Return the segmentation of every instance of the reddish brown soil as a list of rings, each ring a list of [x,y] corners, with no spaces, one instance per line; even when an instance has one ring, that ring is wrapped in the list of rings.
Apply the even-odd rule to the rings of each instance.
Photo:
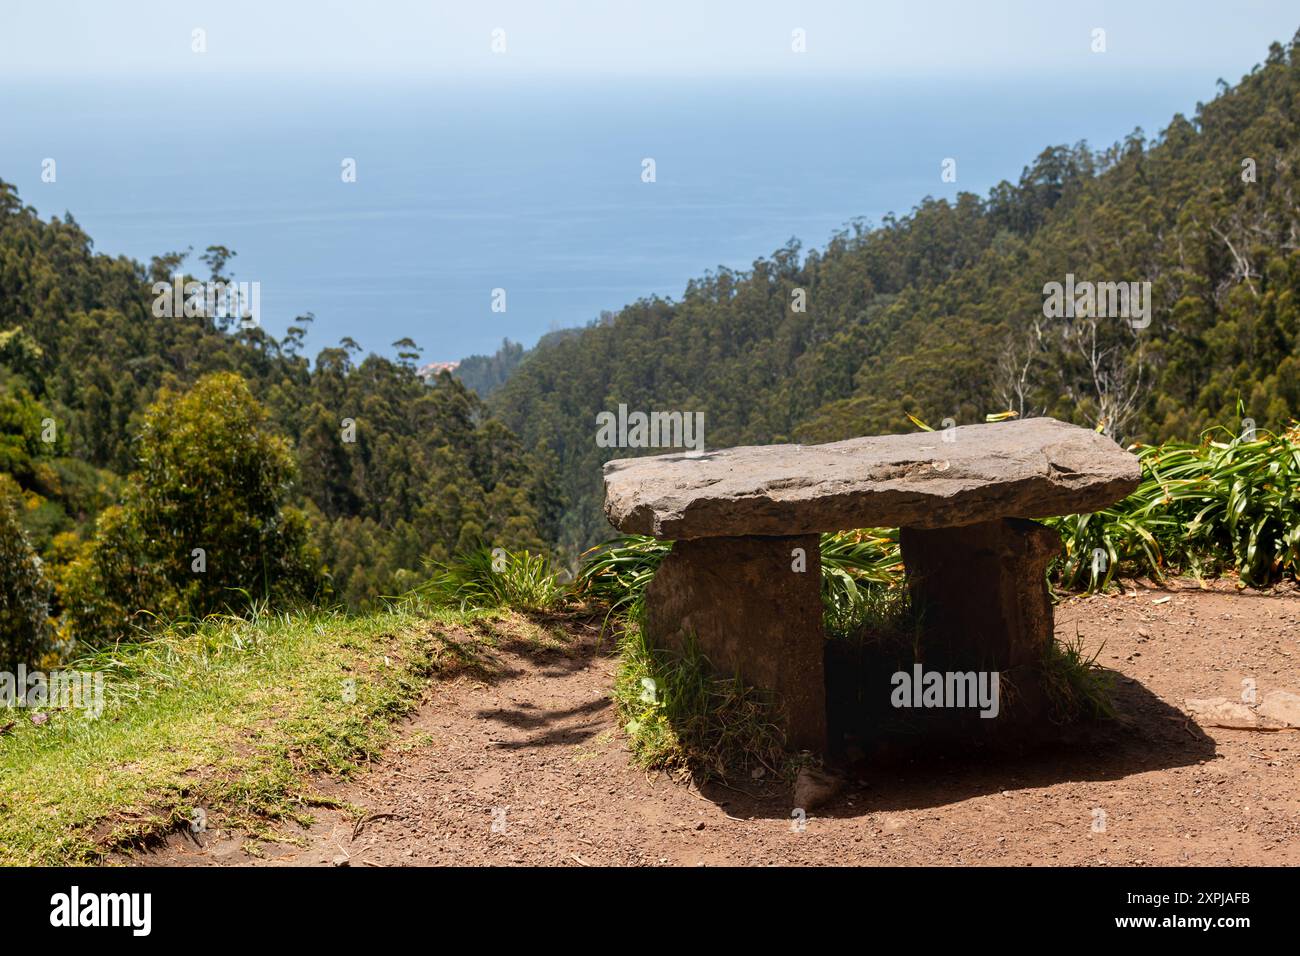
[[[521,641],[502,647],[503,674],[488,684],[465,678],[435,688],[381,765],[350,783],[321,782],[320,790],[374,813],[354,836],[355,818],[341,811],[319,810],[313,827],[284,833],[293,842],[265,843],[218,831],[202,834],[202,847],[182,835],[130,861],[141,864],[326,865],[515,864],[568,865],[971,864],[1232,864],[1300,864],[1300,733],[1200,728],[1180,712],[1185,697],[1240,697],[1243,678],[1254,678],[1261,694],[1276,688],[1300,692],[1300,596],[1235,592],[1225,583],[1214,591],[1131,589],[1129,594],[1067,599],[1057,610],[1058,637],[1081,635],[1088,650],[1105,644],[1099,661],[1117,673],[1117,703],[1127,723],[1075,732],[1075,740],[1018,756],[914,760],[858,773],[841,796],[796,828],[788,790],[762,797],[715,785],[704,790],[634,769],[616,727],[609,692],[616,661],[581,628],[567,649],[540,650]]]

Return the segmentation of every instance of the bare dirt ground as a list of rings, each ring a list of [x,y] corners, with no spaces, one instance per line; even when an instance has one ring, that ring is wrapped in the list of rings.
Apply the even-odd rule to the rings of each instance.
[[[833,803],[810,813],[801,828],[786,788],[767,795],[651,777],[633,767],[615,725],[609,693],[616,661],[590,630],[576,633],[568,648],[542,650],[519,641],[501,646],[502,674],[489,684],[468,679],[435,686],[383,762],[361,777],[343,784],[321,781],[321,792],[367,809],[362,825],[344,811],[320,810],[313,826],[284,833],[290,842],[263,842],[220,831],[175,836],[159,849],[125,858],[142,865],[588,865],[979,865],[1300,864],[1300,732],[1235,730],[1199,726],[1182,712],[1185,697],[1241,697],[1243,679],[1253,678],[1261,695],[1276,688],[1300,692],[1300,595],[1242,593],[1224,581],[1212,591],[1131,587],[1126,595],[1069,598],[1056,609],[1058,637],[1081,635],[1089,652],[1105,643],[1099,661],[1116,673],[1117,702],[1125,723],[1090,728],[1072,740],[1023,755],[905,762],[857,774]]]

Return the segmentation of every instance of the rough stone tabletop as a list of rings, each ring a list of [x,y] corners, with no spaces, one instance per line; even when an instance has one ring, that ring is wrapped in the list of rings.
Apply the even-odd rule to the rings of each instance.
[[[1100,510],[1131,493],[1140,481],[1139,459],[1102,434],[1047,417],[999,423],[961,426],[946,431],[858,438],[820,445],[747,446],[702,453],[674,454],[612,460],[604,467],[605,511],[611,523],[621,531],[671,540],[744,535],[790,535],[871,527],[933,528],[959,526],[1002,517],[1036,518]]]

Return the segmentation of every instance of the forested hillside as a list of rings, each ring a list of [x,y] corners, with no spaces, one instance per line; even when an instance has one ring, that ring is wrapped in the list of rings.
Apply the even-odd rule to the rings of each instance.
[[[308,360],[301,350],[312,316],[298,319],[282,339],[207,313],[175,318],[154,315],[152,284],[181,275],[215,281],[231,279],[238,258],[225,247],[159,255],[148,264],[100,255],[71,216],[44,221],[0,181],[0,596],[0,622],[26,658],[61,639],[110,640],[140,608],[169,617],[201,614],[247,599],[342,601],[357,607],[419,581],[427,564],[480,545],[575,553],[611,535],[601,512],[601,462],[639,450],[597,445],[597,413],[617,410],[704,412],[706,446],[830,439],[910,429],[909,414],[933,423],[981,421],[989,413],[1045,414],[1103,428],[1121,440],[1196,439],[1202,428],[1244,415],[1273,430],[1300,415],[1300,46],[1273,46],[1264,65],[1149,140],[1139,131],[1108,149],[1047,148],[1012,182],[950,201],[931,199],[874,227],[856,222],[810,253],[793,240],[743,273],[721,268],[689,283],[680,300],[644,299],[581,330],[554,331],[529,351],[510,341],[427,384],[416,374],[419,346],[399,341],[395,360],[369,354],[350,338]],[[1150,282],[1149,322],[1091,313],[1048,317],[1044,288],[1072,276],[1084,282]]]
[[[492,355],[472,355],[460,361],[452,374],[472,391],[485,398],[502,385],[518,366],[525,356],[526,351],[523,345],[512,341],[507,338],[502,343],[501,347]]]
[[[690,283],[680,300],[642,300],[525,360],[489,402],[527,448],[555,455],[565,515],[560,540],[567,550],[582,548],[609,535],[600,508],[600,463],[638,451],[596,446],[596,413],[618,408],[705,413],[706,445],[823,440],[911,429],[907,416],[966,424],[1007,409],[1103,427],[1120,440],[1195,439],[1203,427],[1233,419],[1239,402],[1260,428],[1284,426],[1300,409],[1300,47],[1272,46],[1265,63],[1187,118],[1178,114],[1154,140],[1139,131],[1103,151],[1079,145],[1048,147],[1012,182],[1003,181],[985,197],[963,192],[955,201],[927,199],[905,217],[887,217],[874,229],[857,222],[805,256],[795,240],[743,273],[720,269]],[[1150,281],[1150,324],[1092,315],[1047,319],[1043,287],[1069,275],[1093,282]]]
[[[581,334],[581,328],[555,329],[542,336],[532,349],[526,349],[523,345],[506,338],[499,349],[491,355],[471,355],[458,363],[452,374],[467,387],[485,399],[501,387],[530,356],[549,346]]]
[[[416,376],[409,342],[398,361],[368,355],[352,339],[320,352],[312,364],[299,352],[311,316],[303,316],[279,342],[262,329],[204,315],[173,318],[154,315],[152,282],[170,280],[188,261],[185,253],[158,256],[150,265],[94,254],[91,239],[70,216],[43,221],[0,181],[0,529],[8,532],[0,594],[45,595],[64,638],[78,637],[67,602],[91,616],[101,600],[139,601],[107,628],[124,629],[125,613],[141,608],[175,614],[203,613],[222,603],[279,594],[277,574],[302,596],[363,604],[421,575],[426,562],[484,542],[511,548],[540,548],[553,534],[554,504],[548,499],[545,464],[534,460],[468,389],[446,374],[428,386]],[[201,258],[205,278],[228,278],[234,253],[212,246]],[[203,549],[206,567],[198,571],[193,549]],[[14,521],[23,527],[26,544],[13,538]],[[125,581],[154,583],[124,592]],[[268,554],[284,562],[269,568]]]

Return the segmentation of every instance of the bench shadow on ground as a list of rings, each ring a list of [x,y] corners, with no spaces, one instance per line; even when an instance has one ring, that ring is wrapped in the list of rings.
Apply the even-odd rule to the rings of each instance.
[[[1122,673],[1108,669],[1114,687],[1113,702],[1119,719],[1083,721],[1059,727],[1050,725],[1033,741],[974,742],[960,739],[924,743],[922,734],[898,735],[874,742],[870,755],[854,760],[838,752],[826,764],[847,781],[843,791],[828,805],[815,809],[816,817],[852,817],[879,812],[937,808],[974,797],[1081,781],[1117,781],[1135,774],[1202,763],[1215,757],[1215,743],[1186,715]],[[490,747],[502,750],[576,746],[610,730],[612,702],[603,683],[598,692],[584,684],[573,699],[542,706],[525,699],[476,711],[476,717],[520,733],[517,739],[494,741]],[[519,679],[562,677],[599,664],[614,652],[609,642],[581,636],[565,646],[540,646],[537,642],[493,629],[495,666],[485,682],[500,688]],[[734,817],[789,819],[793,796],[788,785],[762,787],[762,782],[695,778],[690,784],[698,793]]]
[[[528,737],[514,741],[498,741],[491,744],[491,749],[508,750],[526,750],[540,747],[569,746],[581,743],[608,729],[606,715],[612,705],[608,699],[598,699],[565,708],[546,710],[524,702],[517,703],[511,708],[482,709],[476,712],[476,717],[518,730],[530,732]]]
[[[562,625],[572,625],[572,619],[536,615],[529,618],[530,623],[541,625],[540,630],[551,643],[541,643],[536,634],[524,634],[512,629],[500,621],[489,618],[474,620],[465,625],[457,636],[442,635],[443,644],[456,659],[457,669],[471,672],[486,683],[496,685],[530,674],[558,678],[589,667],[592,657],[608,649],[608,642],[594,641],[588,633],[569,633]]]
[[[601,640],[600,629],[588,629],[578,634],[568,631],[565,639],[548,645],[499,627],[497,622],[488,619],[474,622],[472,626],[479,636],[491,639],[492,667],[482,678],[490,685],[502,687],[518,679],[533,677],[547,679],[563,678],[593,666],[614,651],[609,638]],[[478,709],[475,713],[477,719],[524,733],[519,739],[494,741],[489,748],[500,750],[527,750],[541,747],[576,746],[609,729],[608,713],[612,707],[612,700],[606,694],[598,697],[586,695],[563,706],[543,707],[526,700],[513,700],[509,706]],[[563,616],[529,615],[531,623],[573,625],[573,619]]]
[[[1113,702],[1120,719],[1084,721],[1051,729],[1038,740],[1016,743],[974,744],[957,740],[926,744],[910,739],[891,738],[876,746],[872,755],[853,759],[840,756],[827,761],[827,767],[846,779],[840,795],[815,811],[815,816],[848,818],[879,812],[937,808],[968,799],[1008,791],[1042,788],[1063,782],[1117,781],[1135,774],[1199,764],[1215,757],[1216,743],[1183,713],[1160,699],[1136,680],[1110,670],[1114,683]],[[760,793],[754,784],[696,779],[695,784],[701,794],[737,818],[791,818],[793,793],[785,786]]]

